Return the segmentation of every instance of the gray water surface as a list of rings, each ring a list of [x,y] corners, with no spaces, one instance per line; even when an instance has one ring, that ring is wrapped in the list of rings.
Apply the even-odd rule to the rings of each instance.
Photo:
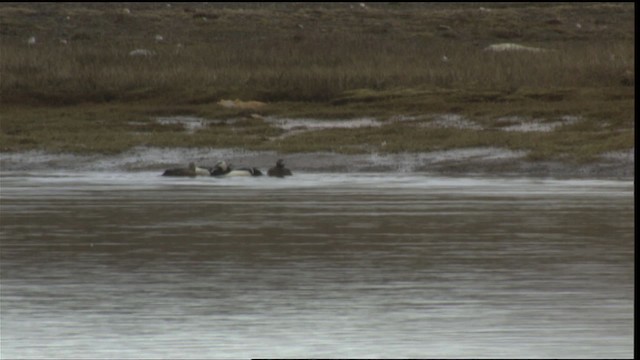
[[[633,358],[634,223],[633,181],[434,177],[425,173],[387,174],[298,173],[290,178],[164,178],[156,172],[13,172],[2,172],[0,198],[1,358],[213,358],[302,357],[400,358],[407,357],[500,357]]]

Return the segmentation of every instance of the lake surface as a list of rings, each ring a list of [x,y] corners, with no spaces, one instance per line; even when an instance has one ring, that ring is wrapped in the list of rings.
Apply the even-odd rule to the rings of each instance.
[[[357,357],[378,358],[482,357],[633,358],[634,232],[633,181],[434,177],[426,173],[384,174],[297,173],[292,178],[164,178],[157,172],[4,172],[0,178],[1,358],[170,358]]]

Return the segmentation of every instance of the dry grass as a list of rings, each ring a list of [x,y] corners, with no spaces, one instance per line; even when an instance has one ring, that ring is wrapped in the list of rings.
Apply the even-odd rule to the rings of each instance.
[[[343,95],[345,91],[360,89],[387,90],[397,88],[427,87],[500,90],[527,87],[555,88],[568,87],[621,86],[626,79],[624,72],[633,70],[634,46],[629,42],[599,44],[589,43],[577,48],[568,48],[546,53],[493,53],[465,44],[450,44],[445,40],[436,40],[426,44],[416,41],[391,39],[387,46],[374,38],[351,35],[338,35],[330,38],[314,39],[304,46],[295,43],[232,41],[233,46],[223,48],[192,46],[178,52],[170,49],[158,49],[156,57],[134,58],[127,56],[131,46],[117,44],[104,46],[96,44],[46,45],[30,48],[23,45],[1,45],[0,71],[2,78],[0,93],[4,102],[32,102],[38,104],[75,104],[84,102],[133,101],[144,99],[166,99],[185,104],[216,102],[222,98],[254,99],[264,101],[327,101]],[[228,56],[216,56],[224,51]],[[447,63],[441,60],[447,55]]]
[[[38,4],[0,6],[0,15],[5,24],[0,45],[0,91],[3,101],[15,102],[32,101],[48,104],[70,104],[91,101],[131,101],[146,98],[166,98],[186,103],[215,101],[226,96],[269,101],[328,101],[349,90],[362,88],[380,90],[426,86],[453,88],[514,89],[524,86],[543,87],[618,86],[624,79],[625,70],[632,71],[634,62],[633,15],[623,24],[608,23],[618,18],[625,19],[625,14],[632,6],[602,4],[548,7],[519,5],[483,12],[470,5],[456,7],[375,5],[364,9],[333,5],[249,6],[245,9],[210,5],[179,5],[169,8],[164,4],[136,5],[128,15],[123,12],[124,4],[69,5]],[[489,43],[514,41],[556,50],[544,53],[497,53],[482,51]],[[136,47],[155,51],[156,56],[133,58],[127,54]],[[38,42],[30,47],[25,42],[32,34]],[[167,37],[161,43],[153,40],[156,33]],[[575,28],[578,21],[584,22],[585,30]],[[512,28],[510,36],[502,29]]]

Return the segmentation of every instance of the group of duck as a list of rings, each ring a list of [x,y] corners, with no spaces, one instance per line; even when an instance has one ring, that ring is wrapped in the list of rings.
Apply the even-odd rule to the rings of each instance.
[[[213,167],[197,167],[194,162],[191,162],[187,168],[178,168],[168,169],[161,175],[166,176],[188,176],[192,177],[197,176],[214,176],[219,177],[242,176],[262,176],[263,174],[260,170],[254,167],[248,167],[233,169],[232,166],[225,161],[220,161]],[[285,167],[283,160],[279,159],[274,167],[270,168],[267,172],[267,176],[279,177],[292,176],[292,171]]]

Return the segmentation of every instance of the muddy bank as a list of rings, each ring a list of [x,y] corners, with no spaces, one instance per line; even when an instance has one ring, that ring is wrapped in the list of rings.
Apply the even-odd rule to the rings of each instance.
[[[495,148],[475,148],[419,153],[381,154],[377,153],[361,154],[313,153],[280,154],[268,151],[257,152],[232,149],[195,149],[175,148],[169,149],[140,147],[121,154],[108,156],[104,155],[51,154],[39,151],[33,151],[17,153],[0,153],[0,170],[5,171],[67,170],[72,171],[161,171],[165,168],[184,165],[191,161],[202,166],[211,166],[220,160],[225,160],[237,167],[244,166],[254,166],[265,170],[273,165],[278,158],[283,158],[289,168],[295,171],[308,172],[396,172],[402,173],[427,172],[442,175],[551,177],[566,178],[629,179],[634,178],[634,150],[605,154],[597,161],[585,164],[555,161],[531,161],[526,158],[527,152]]]

